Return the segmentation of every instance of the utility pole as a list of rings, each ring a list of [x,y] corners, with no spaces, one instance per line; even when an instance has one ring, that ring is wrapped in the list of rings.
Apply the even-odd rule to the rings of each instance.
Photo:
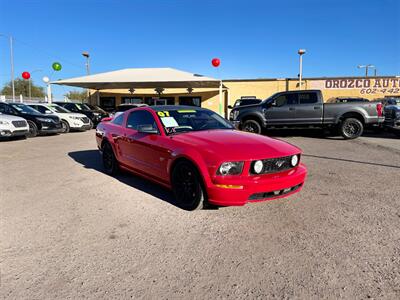
[[[86,59],[86,71],[87,75],[90,75],[90,62],[89,60],[90,56],[88,52],[87,51],[83,51],[85,52],[82,52],[82,54]],[[91,96],[90,91],[91,90],[87,89],[87,96],[90,104],[90,101],[91,103],[90,98]],[[97,104],[99,104],[98,102]]]
[[[14,102],[15,100],[15,94],[14,71],[14,63],[13,46],[13,40],[12,36],[9,37],[10,49],[10,59],[11,71],[11,75],[12,93],[12,98]]]
[[[302,57],[306,52],[306,50],[304,49],[300,49],[298,50],[299,58],[299,89],[303,88],[302,87]]]
[[[369,68],[374,68],[375,70],[375,77],[376,75],[376,70],[375,66],[371,64],[366,64],[368,65],[358,65],[357,68],[362,69],[360,68],[365,68],[365,77],[368,77],[368,72]]]

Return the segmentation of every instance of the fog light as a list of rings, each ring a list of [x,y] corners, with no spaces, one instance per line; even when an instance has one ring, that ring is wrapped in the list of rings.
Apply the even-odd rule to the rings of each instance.
[[[256,174],[260,174],[262,171],[264,166],[262,161],[260,160],[259,160],[255,162],[253,167],[254,171]]]
[[[291,166],[294,167],[298,164],[299,160],[298,155],[293,155],[291,159]]]

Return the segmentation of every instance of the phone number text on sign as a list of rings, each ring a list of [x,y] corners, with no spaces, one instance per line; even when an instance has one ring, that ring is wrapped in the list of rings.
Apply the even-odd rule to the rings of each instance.
[[[384,89],[373,89],[369,88],[367,89],[362,89],[360,90],[360,94],[396,94],[400,93],[400,88]]]

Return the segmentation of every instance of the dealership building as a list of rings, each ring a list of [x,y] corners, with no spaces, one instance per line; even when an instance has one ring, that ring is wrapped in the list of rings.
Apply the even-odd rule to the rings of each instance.
[[[322,91],[325,101],[338,97],[360,97],[372,100],[388,97],[400,97],[400,76],[358,77],[319,77],[302,79],[301,86],[298,78],[277,78],[239,79],[216,79],[182,71],[170,68],[145,68],[143,69],[126,69],[74,78],[56,81],[55,84],[87,88],[90,93],[90,103],[97,104],[105,109],[110,110],[123,103],[145,103],[151,105],[188,105],[199,106],[223,113],[227,113],[229,105],[233,105],[236,100],[242,98],[253,98],[264,99],[277,92],[304,89],[318,89]]]

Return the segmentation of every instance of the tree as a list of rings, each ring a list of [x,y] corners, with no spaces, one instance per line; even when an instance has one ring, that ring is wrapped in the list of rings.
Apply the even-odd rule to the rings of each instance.
[[[21,93],[24,97],[29,97],[29,81],[27,80],[21,79],[19,78],[14,80],[15,91],[15,95],[18,97]],[[43,98],[45,95],[44,88],[39,86],[35,85],[33,81],[31,81],[31,96],[34,97],[39,97]],[[0,92],[0,94],[9,96],[12,95],[12,85],[11,81],[5,84]]]
[[[82,101],[87,99],[87,92],[85,91],[71,90],[73,91],[69,91],[66,95],[65,93],[64,96],[71,100],[78,100]]]

